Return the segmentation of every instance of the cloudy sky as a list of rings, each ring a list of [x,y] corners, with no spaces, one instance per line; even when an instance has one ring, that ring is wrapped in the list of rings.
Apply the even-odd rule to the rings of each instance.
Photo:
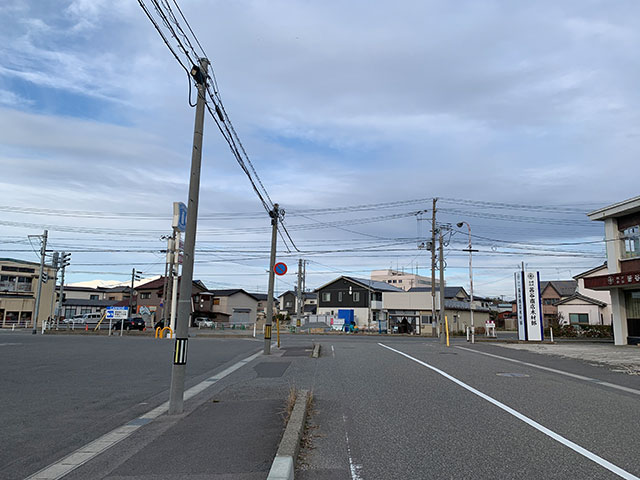
[[[278,291],[294,287],[297,258],[309,259],[307,286],[313,288],[341,274],[366,277],[372,269],[396,268],[428,274],[428,253],[416,247],[430,235],[431,197],[438,197],[438,220],[455,225],[447,247],[447,283],[468,286],[466,230],[454,224],[466,220],[474,233],[474,280],[477,294],[513,296],[512,274],[522,260],[545,279],[569,278],[604,261],[603,226],[587,219],[584,212],[639,194],[637,160],[640,149],[639,67],[640,3],[629,1],[514,2],[510,1],[247,1],[181,0],[179,4],[210,60],[225,107],[269,196],[286,210],[285,223],[298,250],[280,238],[278,259],[289,264],[291,272],[278,280]],[[126,280],[133,266],[151,276],[164,272],[163,235],[169,233],[172,202],[187,200],[194,109],[189,106],[189,80],[139,5],[134,0],[3,1],[0,14],[0,256],[37,261],[37,241],[26,238],[48,228],[51,249],[73,252],[67,279],[72,282],[100,279]],[[212,288],[240,287],[266,292],[270,220],[210,116],[206,118],[195,276]]]

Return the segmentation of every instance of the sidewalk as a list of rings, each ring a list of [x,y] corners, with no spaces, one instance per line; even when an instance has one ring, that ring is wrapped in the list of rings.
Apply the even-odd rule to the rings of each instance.
[[[139,479],[145,480],[186,479],[250,480],[267,478],[284,431],[287,402],[291,387],[305,388],[296,384],[296,379],[305,378],[314,367],[310,345],[283,348],[279,350],[273,346],[271,356],[260,355],[185,402],[185,412],[181,415],[171,416],[164,414],[138,429],[135,433],[65,476],[65,480],[106,479],[110,480]]]
[[[610,344],[592,343],[562,343],[552,344],[517,344],[499,343],[501,347],[519,350],[524,350],[539,354],[552,355],[568,358],[578,359],[592,363],[609,366],[612,371],[626,373],[632,375],[640,375],[640,347],[636,346],[615,346]]]

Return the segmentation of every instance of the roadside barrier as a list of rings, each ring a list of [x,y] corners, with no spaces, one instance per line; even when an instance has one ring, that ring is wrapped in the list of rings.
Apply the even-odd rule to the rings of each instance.
[[[168,326],[163,328],[157,327],[155,331],[155,338],[165,338],[164,336],[165,331],[168,330],[169,334],[166,338],[173,338],[173,330],[169,327]]]

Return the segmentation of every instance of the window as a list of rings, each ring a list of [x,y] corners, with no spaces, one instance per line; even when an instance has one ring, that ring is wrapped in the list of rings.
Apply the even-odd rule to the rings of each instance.
[[[575,324],[588,324],[589,322],[589,318],[588,314],[578,313],[570,313],[569,316],[570,322],[572,325]]]
[[[322,301],[325,302],[330,302],[331,300],[331,293],[329,292],[323,292],[322,295]]]
[[[640,257],[640,226],[634,226],[623,230],[621,239],[622,237],[624,244],[624,258],[631,258]]]
[[[286,301],[285,304],[285,308],[289,308],[292,307],[292,301]]]
[[[92,300],[99,300],[99,295],[95,294],[91,294],[89,299]]]
[[[214,298],[213,301],[213,305],[220,305],[220,298]]]
[[[115,300],[115,296],[109,296],[109,300]]]
[[[140,293],[140,299],[150,299],[151,295],[151,293],[149,292],[143,292],[145,293]]]
[[[559,298],[545,298],[543,301],[544,304],[547,305],[552,305],[560,300]]]
[[[354,302],[358,302],[360,299],[360,292],[353,292],[353,300]]]
[[[341,291],[339,292],[338,293],[338,302],[342,302],[343,298],[343,292]]]

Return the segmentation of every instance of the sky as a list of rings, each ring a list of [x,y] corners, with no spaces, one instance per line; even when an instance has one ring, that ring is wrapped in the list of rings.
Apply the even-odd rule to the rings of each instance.
[[[637,158],[640,151],[640,59],[640,4],[632,1],[375,1],[250,1],[180,0],[178,4],[209,59],[225,109],[270,199],[285,210],[284,222],[292,241],[283,232],[278,241],[278,260],[287,263],[290,272],[276,280],[277,292],[295,287],[298,258],[308,259],[306,286],[313,289],[342,274],[367,278],[372,270],[390,268],[430,275],[430,255],[418,246],[430,237],[432,198],[437,197],[437,221],[453,228],[445,235],[446,283],[469,286],[467,242],[467,221],[472,233],[475,294],[513,298],[513,273],[521,263],[540,272],[543,280],[568,279],[605,261],[602,223],[589,221],[586,212],[639,195]],[[172,202],[187,200],[196,89],[139,5],[131,0],[3,1],[0,12],[0,256],[37,261],[38,238],[28,237],[49,229],[49,249],[72,252],[66,283],[100,279],[126,281],[134,267],[148,277],[164,273],[164,236],[171,233]],[[235,288],[266,293],[270,234],[269,217],[211,117],[205,120],[195,273],[210,289]],[[154,14],[151,0],[144,2]]]

